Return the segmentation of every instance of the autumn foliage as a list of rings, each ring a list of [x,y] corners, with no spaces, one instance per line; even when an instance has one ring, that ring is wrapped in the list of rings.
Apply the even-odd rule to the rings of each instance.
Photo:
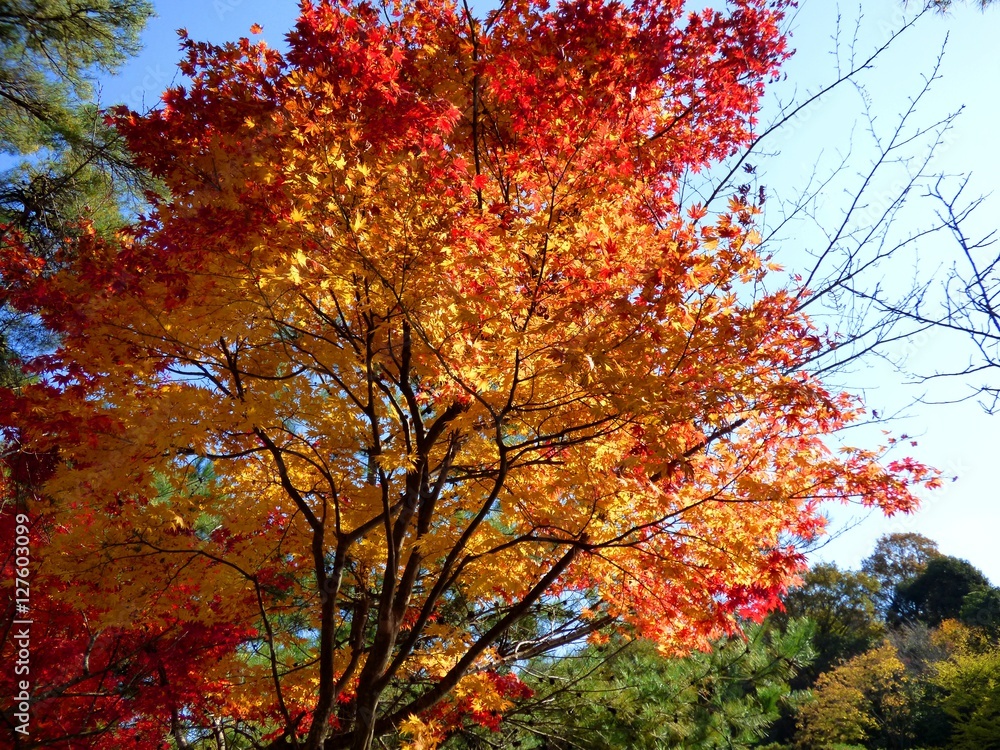
[[[161,109],[144,116],[121,110],[112,116],[140,162],[168,188],[115,242],[87,233],[46,262],[10,240],[0,262],[5,302],[39,314],[60,339],[59,349],[22,364],[31,382],[0,395],[9,466],[30,456],[51,456],[50,476],[16,484],[40,530],[37,572],[54,609],[49,632],[61,671],[35,673],[36,716],[78,716],[64,707],[88,649],[99,649],[111,703],[80,714],[71,747],[120,747],[130,731],[138,748],[237,731],[263,747],[368,748],[373,737],[399,731],[428,747],[465,720],[490,726],[525,691],[510,666],[551,644],[542,626],[516,643],[506,635],[558,601],[584,620],[577,634],[613,627],[654,639],[667,651],[686,651],[769,611],[803,564],[795,542],[821,534],[823,501],[853,499],[894,512],[912,508],[911,483],[936,481],[923,466],[852,448],[832,453],[827,437],[858,417],[861,405],[805,373],[807,362],[832,343],[798,310],[809,291],[781,284],[758,248],[755,196],[736,194],[721,213],[681,199],[681,179],[739,150],[752,136],[759,97],[787,53],[779,27],[785,2],[731,0],[726,11],[687,14],[680,0],[508,2],[479,20],[448,1],[422,0],[385,9],[362,3],[305,3],[285,54],[246,39],[219,48],[182,38],[187,86],[168,90]]]

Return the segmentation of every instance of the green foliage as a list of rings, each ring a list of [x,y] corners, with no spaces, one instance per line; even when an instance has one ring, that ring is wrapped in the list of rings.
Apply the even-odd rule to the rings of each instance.
[[[862,563],[860,570],[875,579],[880,585],[880,590],[872,595],[878,611],[883,616],[889,611],[895,589],[923,572],[930,560],[940,555],[937,545],[933,540],[916,533],[898,533],[881,536],[872,552]]]
[[[799,749],[830,750],[834,748],[947,748],[1000,747],[995,738],[1000,737],[1000,675],[996,635],[1000,596],[981,572],[964,560],[940,555],[934,542],[913,533],[883,537],[863,564],[861,574],[839,571],[831,566],[816,566],[806,577],[805,585],[788,597],[789,612],[817,619],[817,648],[825,665],[811,686],[814,700],[799,708],[795,736],[783,738]],[[873,622],[881,626],[888,639],[858,652],[865,641],[862,631]],[[886,594],[891,593],[890,606],[885,608]],[[880,605],[874,605],[881,591]]]
[[[939,704],[940,689],[931,681],[936,673],[937,664],[949,656],[950,648],[939,632],[920,622],[914,622],[895,627],[889,631],[888,638],[906,669],[911,689],[909,706],[911,735],[916,738],[915,748],[946,747],[951,733],[951,721],[943,712]]]
[[[98,231],[109,231],[121,223],[121,205],[151,184],[132,164],[121,139],[106,125],[92,97],[91,77],[100,72],[111,72],[139,49],[139,34],[152,9],[148,0],[0,0],[0,157],[4,157],[0,180],[0,247],[15,236],[46,256],[76,232],[79,218],[88,218]],[[51,343],[39,323],[0,306],[0,384],[12,384],[20,378],[15,351],[37,351]],[[0,299],[4,287],[0,278]]]
[[[968,563],[938,554],[935,542],[912,533],[883,537],[857,573],[826,564],[816,565],[804,576],[803,585],[787,594],[784,613],[775,613],[762,625],[748,629],[747,640],[721,640],[712,651],[683,658],[665,658],[646,642],[615,643],[556,658],[534,660],[521,676],[534,690],[532,698],[520,702],[495,733],[479,727],[452,736],[446,747],[609,750],[613,748],[756,748],[760,750],[946,750],[1000,749],[1000,650],[995,627],[1000,609],[1000,589],[981,584],[986,578]],[[919,617],[888,624],[874,599],[884,590],[897,591],[896,606],[910,594]],[[937,620],[958,607],[962,620]]]
[[[987,640],[993,644],[1000,643],[1000,589],[990,586],[973,588],[964,598],[959,613],[959,620],[970,627],[978,629]]]
[[[993,648],[985,653],[970,653],[958,654],[939,665],[934,683],[941,690],[940,707],[953,721],[953,732],[946,746],[954,750],[988,750],[1000,748],[1000,649]]]
[[[813,750],[829,750],[846,745],[870,748],[893,748],[914,747],[913,716],[914,695],[919,688],[908,674],[894,647],[886,641],[880,646],[855,657],[820,677],[814,689],[814,699],[802,707],[799,716],[797,747]]]
[[[110,73],[139,50],[139,34],[152,10],[151,3],[146,0],[3,0],[0,4],[0,41],[5,49],[4,80],[6,88],[24,92],[24,98],[32,103],[61,98],[51,90],[53,77],[72,86],[76,94],[87,97],[90,92],[89,81],[94,68]],[[19,56],[20,66],[11,65]]]
[[[811,667],[803,672],[795,684],[799,687],[806,687],[820,674],[842,661],[862,653],[885,636],[885,627],[878,615],[873,599],[879,590],[879,582],[865,573],[841,570],[833,564],[819,564],[810,569],[804,577],[802,585],[789,593],[784,600],[785,612],[772,615],[772,622],[782,628],[789,619],[807,618],[815,624],[814,646],[816,658]]]
[[[473,734],[456,735],[447,747],[585,748],[589,750],[693,748],[749,748],[757,745],[784,706],[796,705],[804,697],[791,689],[787,681],[813,657],[809,643],[812,624],[796,619],[781,633],[762,626],[748,627],[745,640],[737,637],[722,640],[709,652],[682,658],[665,658],[648,642],[613,643],[603,647],[589,647],[579,654],[535,661],[523,675],[534,691],[533,698],[521,704],[504,720],[501,739]]]
[[[120,139],[105,125],[92,97],[91,77],[100,72],[111,72],[139,48],[139,34],[152,8],[145,0],[0,0],[0,98],[5,104],[0,110],[0,153],[22,157],[0,177],[0,222],[24,230],[34,242],[57,242],[64,230],[84,214],[103,227],[115,223],[123,191],[136,186],[139,175],[131,166]]]
[[[763,625],[750,631],[748,641],[724,640],[710,653],[666,660],[639,642],[604,655],[595,647],[569,658],[533,664],[525,679],[533,685],[535,696],[518,707],[497,736],[471,734],[453,738],[451,747],[586,748],[762,748],[766,750],[830,750],[1000,748],[1000,590],[989,586],[985,576],[965,561],[940,555],[933,541],[914,533],[882,537],[858,573],[823,564],[814,566],[804,577],[803,584],[785,597],[785,612],[773,614]],[[796,656],[811,632],[816,656],[812,664]],[[768,673],[763,664],[778,665],[782,671]]]
[[[942,556],[930,560],[922,573],[897,588],[889,613],[891,622],[898,623],[919,621],[935,627],[948,619],[957,619],[961,616],[964,600],[973,590],[990,587],[990,582],[983,573],[966,561],[948,556]]]

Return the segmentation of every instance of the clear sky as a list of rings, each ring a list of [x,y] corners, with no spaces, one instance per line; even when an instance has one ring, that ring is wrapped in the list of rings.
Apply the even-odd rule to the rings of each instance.
[[[905,386],[903,376],[874,361],[842,377],[844,383],[864,392],[869,405],[885,415],[902,408],[910,418],[887,426],[896,433],[915,435],[919,445],[906,451],[943,471],[947,478],[943,490],[925,495],[923,508],[915,515],[889,519],[854,508],[835,510],[833,529],[843,529],[868,516],[861,525],[845,531],[817,555],[847,566],[857,565],[882,533],[913,530],[937,541],[943,552],[970,560],[1000,585],[1000,493],[994,473],[998,464],[1000,416],[987,416],[975,401],[937,405],[907,405],[920,396],[933,402],[970,394],[972,380]],[[952,174],[971,173],[968,196],[998,194],[988,198],[970,224],[971,234],[985,235],[994,230],[1000,211],[1000,152],[996,138],[996,124],[1000,119],[996,83],[1000,78],[1000,60],[995,47],[1000,24],[1000,7],[983,13],[969,3],[944,16],[925,17],[863,78],[879,134],[884,136],[933,70],[938,53],[945,47],[938,80],[917,113],[917,122],[930,124],[948,113],[963,109],[936,156],[931,171]],[[802,124],[781,140],[782,158],[763,180],[789,191],[819,157],[829,163],[852,142],[851,163],[858,170],[865,168],[865,144],[870,142],[861,116],[863,98],[853,91],[812,108]],[[843,36],[852,37],[859,7],[820,0],[806,2],[794,23],[792,42],[798,53],[787,65],[788,85],[802,81],[806,89],[830,77],[837,61],[831,54],[838,12]],[[931,331],[889,348],[893,355],[907,357],[910,369],[923,373],[960,369],[968,362],[969,351],[963,338]],[[947,270],[957,249],[943,234],[920,244],[918,254],[879,270],[889,284],[900,279],[906,284],[914,270],[924,275]],[[892,0],[864,3],[859,48],[870,49],[904,21],[904,9]],[[849,196],[834,188],[820,205],[820,210],[835,214]],[[914,210],[902,218],[919,223],[935,205],[918,197]],[[873,442],[879,439],[879,429],[860,433]],[[876,206],[880,196],[877,190],[871,201]]]
[[[912,403],[919,396],[936,401],[969,393],[967,382],[907,387],[904,376],[875,363],[840,376],[845,385],[864,393],[869,405],[886,415],[904,407],[908,418],[888,425],[895,432],[916,436],[919,444],[907,452],[943,470],[948,479],[943,490],[925,496],[924,508],[915,515],[888,519],[852,507],[834,509],[831,530],[843,532],[815,555],[852,568],[865,556],[881,533],[915,530],[937,541],[943,552],[968,559],[1000,585],[1000,493],[993,473],[1000,464],[996,434],[1000,418],[985,415],[974,401],[934,406]],[[1000,79],[1000,57],[996,49],[1000,20],[1000,6],[984,13],[970,7],[957,7],[947,16],[924,17],[865,78],[868,99],[879,130],[891,125],[930,72],[947,37],[947,46],[938,81],[917,116],[926,125],[964,106],[964,110],[939,153],[934,170],[953,174],[973,172],[970,194],[998,193],[981,207],[975,228],[985,234],[1000,215],[1000,153],[995,128],[1000,116],[996,82]],[[222,42],[248,35],[252,23],[264,25],[263,39],[280,48],[298,12],[293,0],[155,0],[157,15],[144,32],[144,51],[117,76],[102,83],[101,104],[122,102],[139,111],[157,105],[161,91],[174,80],[179,55],[175,30],[184,27],[195,40]],[[860,12],[858,51],[871,48],[914,14],[914,2],[907,10],[895,0],[866,0],[864,7],[848,4],[839,8],[832,0],[804,0],[791,24],[796,55],[786,66],[787,77],[778,93],[787,98],[794,87],[801,95],[834,77],[838,59],[833,53],[838,14],[842,38],[852,38]],[[847,91],[809,109],[767,149],[780,152],[761,178],[771,193],[792,195],[819,158],[821,169],[852,147],[852,170],[865,168],[866,133],[860,119],[864,100],[857,90]],[[892,354],[906,356],[911,369],[925,373],[962,366],[968,357],[960,339],[933,332],[894,346]],[[954,248],[943,236],[921,245],[919,257],[878,271],[887,277],[907,279],[914,269],[925,274],[947,266]],[[817,204],[821,216],[832,217],[847,197],[848,184],[838,184]],[[877,428],[850,436],[853,443],[874,445],[881,436]],[[807,245],[818,238],[804,230],[797,242]],[[915,215],[931,210],[927,203]]]

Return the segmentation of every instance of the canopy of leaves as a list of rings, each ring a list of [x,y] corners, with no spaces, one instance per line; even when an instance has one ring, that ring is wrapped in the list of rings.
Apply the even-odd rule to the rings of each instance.
[[[128,160],[115,134],[106,128],[92,100],[91,76],[99,72],[110,72],[138,50],[139,34],[152,8],[147,0],[0,0],[0,99],[5,103],[0,112],[0,153],[31,156],[7,169],[0,183],[0,224],[58,241],[58,235],[83,214],[104,222],[116,214],[115,195],[128,185]]]
[[[525,667],[525,682],[532,690],[532,698],[518,702],[517,708],[505,718],[500,734],[485,737],[496,746],[528,748],[564,748],[662,750],[669,748],[750,748],[758,743],[782,706],[794,706],[801,697],[789,688],[788,679],[812,658],[809,642],[812,626],[805,621],[793,621],[784,634],[758,626],[749,627],[744,638],[722,639],[708,652],[699,652],[683,658],[666,659],[650,642],[613,642],[552,660],[540,660]],[[446,748],[479,747],[476,734],[455,737]]]
[[[913,747],[912,682],[891,644],[886,644],[857,656],[819,678],[814,689],[814,699],[802,706],[799,715],[798,748],[832,748],[848,745],[876,748]]]
[[[678,181],[749,143],[761,92],[787,54],[780,28],[785,2],[734,0],[723,10],[691,14],[680,0],[505,4],[481,21],[449,1],[419,1],[384,11],[366,3],[306,2],[285,54],[247,40],[219,47],[184,39],[186,87],[167,91],[164,108],[144,115],[119,110],[114,121],[140,163],[169,188],[131,227],[112,238],[91,230],[49,252],[12,233],[2,239],[3,301],[41,317],[61,340],[57,352],[26,363],[35,381],[0,393],[0,419],[11,451],[7,463],[45,456],[48,470],[31,485],[30,513],[54,531],[46,541],[46,573],[102,595],[86,603],[91,628],[197,626],[207,639],[223,625],[246,636],[205,669],[218,689],[174,693],[154,710],[141,687],[121,700],[182,742],[222,722],[263,746],[367,750],[375,737],[402,733],[430,747],[460,721],[491,722],[522,689],[507,677],[519,656],[566,643],[561,624],[533,636],[528,649],[509,648],[505,636],[561,601],[584,632],[614,623],[681,654],[710,643],[771,610],[803,565],[797,544],[823,532],[822,502],[855,499],[891,513],[913,508],[912,484],[936,485],[936,474],[907,458],[883,464],[880,450],[829,450],[825,438],[858,418],[862,405],[803,372],[819,351],[836,344],[801,312],[808,288],[773,285],[754,224],[760,201],[739,192],[719,215],[680,202]],[[208,644],[191,637],[177,646],[177,657],[197,670]],[[76,748],[102,742],[81,719]],[[59,714],[54,701],[36,710]]]
[[[804,671],[795,684],[801,688],[812,683],[818,675],[827,671],[839,662],[861,654],[881,641],[885,634],[885,625],[878,616],[873,599],[880,589],[877,581],[866,573],[842,570],[832,564],[816,564],[804,575],[802,584],[789,592],[783,599],[784,612],[771,615],[776,626],[781,627],[787,618],[807,618],[815,624],[813,643],[816,652],[816,658],[810,668]]]
[[[896,589],[922,572],[929,561],[940,554],[936,542],[919,534],[909,532],[886,535],[879,538],[872,553],[862,562],[861,570],[879,583],[881,589],[873,595],[880,614],[885,615],[890,607]]]
[[[912,621],[917,620],[932,626],[940,625],[944,620],[960,618],[965,598],[975,589],[990,588],[990,582],[983,573],[966,561],[948,556],[940,556],[930,560],[922,573],[897,588],[890,610],[890,616],[894,622]]]
[[[1000,589],[992,586],[973,588],[963,599],[958,619],[970,627],[982,630],[987,639],[995,643],[1000,643]]]
[[[1000,747],[1000,649],[994,648],[984,652],[960,652],[938,665],[934,683],[942,692],[940,699],[940,707],[952,721],[953,732],[949,739],[948,747],[958,750],[992,749]]]

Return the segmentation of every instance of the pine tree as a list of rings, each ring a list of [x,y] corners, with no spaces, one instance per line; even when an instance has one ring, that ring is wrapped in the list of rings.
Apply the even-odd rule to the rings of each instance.
[[[148,0],[0,0],[0,223],[0,244],[14,232],[45,255],[73,234],[81,216],[91,220],[98,230],[107,231],[121,223],[123,203],[147,186],[141,171],[132,166],[120,137],[103,122],[92,82],[97,74],[112,72],[139,49],[139,34],[152,9]],[[46,332],[32,321],[0,307],[0,384],[18,378],[14,353],[19,349],[36,349],[44,344]],[[0,299],[4,283],[0,278]]]

